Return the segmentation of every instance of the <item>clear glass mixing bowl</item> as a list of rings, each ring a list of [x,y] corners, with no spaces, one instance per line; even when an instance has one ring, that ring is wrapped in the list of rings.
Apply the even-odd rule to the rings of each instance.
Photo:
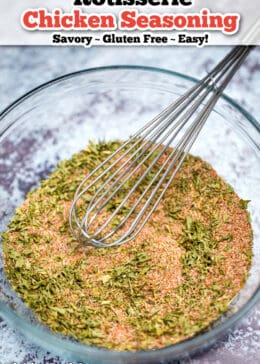
[[[194,84],[195,80],[183,75],[159,69],[140,67],[115,66],[82,71],[59,78],[41,86],[25,95],[3,111],[0,117],[0,232],[4,231],[17,206],[21,203],[28,191],[35,186],[53,170],[58,161],[67,158],[87,145],[89,140],[125,139],[144,122],[148,120]],[[221,176],[233,186],[242,199],[251,199],[250,208],[254,233],[254,257],[250,275],[244,288],[232,303],[228,312],[206,331],[190,339],[159,350],[132,352],[117,352],[80,344],[74,340],[54,334],[36,320],[32,312],[28,310],[12,289],[7,281],[0,260],[0,315],[8,320],[31,340],[69,360],[80,360],[86,363],[150,363],[167,363],[175,359],[209,346],[230,329],[250,310],[260,296],[259,287],[259,276],[260,236],[259,214],[260,206],[260,171],[259,146],[256,141],[259,137],[259,125],[245,110],[224,95],[218,103],[193,148],[192,153],[200,156],[211,164]]]

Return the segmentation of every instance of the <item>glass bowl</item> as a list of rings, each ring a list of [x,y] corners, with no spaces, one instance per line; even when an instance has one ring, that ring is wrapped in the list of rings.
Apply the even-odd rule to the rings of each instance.
[[[29,190],[34,187],[54,169],[58,161],[69,157],[86,146],[89,140],[125,139],[142,124],[158,113],[197,81],[187,76],[172,72],[153,68],[126,66],[113,66],[81,71],[58,78],[35,89],[19,99],[0,114],[0,232],[5,231],[9,221]],[[229,311],[205,331],[183,342],[157,350],[152,350],[133,352],[117,352],[85,345],[63,336],[54,334],[46,327],[41,325],[12,289],[5,277],[2,260],[0,262],[0,315],[4,317],[31,340],[69,360],[80,360],[86,363],[150,363],[167,363],[207,347],[232,328],[253,306],[259,298],[259,264],[260,248],[259,226],[260,194],[259,186],[260,176],[259,146],[257,142],[259,135],[259,124],[244,110],[228,97],[222,96],[193,147],[191,153],[200,156],[211,164],[224,179],[232,185],[241,198],[251,200],[250,209],[254,234],[254,256],[249,278],[238,296],[232,301]]]

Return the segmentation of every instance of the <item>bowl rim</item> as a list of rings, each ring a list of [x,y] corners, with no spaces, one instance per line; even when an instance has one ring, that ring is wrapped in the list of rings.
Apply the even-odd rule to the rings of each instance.
[[[62,81],[68,79],[87,73],[93,73],[99,71],[124,70],[122,69],[139,70],[168,74],[170,75],[179,77],[194,83],[199,83],[199,79],[182,73],[167,69],[156,67],[151,66],[135,65],[112,65],[108,66],[104,66],[88,68],[65,74],[57,77],[41,84],[32,89],[16,99],[12,102],[0,112],[0,122],[4,117],[4,116],[14,108],[27,99],[31,96],[46,88]],[[260,123],[245,109],[240,105],[232,98],[228,96],[224,93],[220,96],[233,106],[248,119],[255,126],[258,131],[260,131]]]
[[[66,354],[79,355],[80,359],[84,358],[93,359],[102,359],[114,360],[119,363],[121,359],[140,360],[144,359],[159,360],[165,358],[170,358],[174,359],[182,356],[188,353],[193,353],[199,349],[204,348],[212,344],[219,338],[225,334],[253,308],[260,298],[260,285],[248,302],[234,314],[219,325],[206,332],[200,333],[190,338],[169,346],[154,350],[128,351],[115,351],[79,343],[70,342],[62,340],[54,333],[45,332],[22,317],[18,315],[0,300],[0,314],[10,322],[12,323],[20,321],[20,326],[30,330],[29,339],[42,346],[46,349],[51,348],[55,352]],[[95,67],[81,70],[63,75],[39,85],[15,100],[0,112],[0,123],[6,115],[24,101],[48,87],[68,79],[82,75],[101,71],[122,70],[145,71],[171,75],[195,83],[199,81],[198,79],[181,73],[166,69],[156,67],[132,65],[113,65],[109,66]],[[235,101],[224,93],[221,97],[236,109],[260,132],[260,123],[247,111]],[[3,135],[10,126],[1,131],[0,136]],[[85,357],[80,357],[79,349]],[[57,344],[61,344],[60,350],[58,350]]]

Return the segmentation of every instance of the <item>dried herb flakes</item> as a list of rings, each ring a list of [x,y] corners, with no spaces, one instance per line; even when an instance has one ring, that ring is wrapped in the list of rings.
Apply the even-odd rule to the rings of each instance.
[[[81,179],[121,144],[117,141],[109,142],[90,143],[87,148],[70,159],[59,163],[58,167],[40,187],[29,193],[26,200],[17,210],[9,225],[8,231],[2,235],[3,243],[5,272],[13,287],[41,321],[56,332],[72,336],[85,343],[117,350],[135,350],[157,348],[176,343],[193,335],[204,329],[222,313],[227,310],[229,302],[240,290],[248,273],[252,257],[252,233],[247,206],[249,201],[239,199],[231,187],[220,178],[209,164],[196,157],[189,155],[157,210],[138,237],[125,245],[106,249],[99,249],[82,246],[71,235],[68,222],[68,213],[71,200]],[[106,209],[108,213],[114,210],[122,197],[118,195],[117,200]],[[122,216],[126,216],[130,206],[121,211]],[[85,196],[84,202],[88,202],[91,196]],[[149,174],[146,183],[153,177]],[[125,188],[131,188],[132,181]]]

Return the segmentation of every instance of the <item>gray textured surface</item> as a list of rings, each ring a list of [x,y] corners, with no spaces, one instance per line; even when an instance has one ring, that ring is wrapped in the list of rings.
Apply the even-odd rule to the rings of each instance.
[[[194,76],[199,77],[226,53],[228,49],[223,47],[211,47],[203,49],[187,48],[144,48],[129,48],[113,49],[97,48],[88,50],[71,48],[44,48],[1,47],[0,52],[0,110],[18,97],[41,83],[63,74],[85,68],[116,64],[140,64],[171,69]],[[260,362],[260,306],[258,305],[240,324],[229,336],[224,338],[210,350],[187,361],[193,364],[200,363],[204,364],[213,363],[255,363]],[[38,363],[36,364],[46,363],[65,364],[66,362],[23,339],[21,335],[0,318],[0,364],[7,364],[16,362],[17,364]],[[226,92],[253,114],[256,119],[260,120],[259,100],[260,96],[260,47],[252,52],[245,65],[236,76]]]

